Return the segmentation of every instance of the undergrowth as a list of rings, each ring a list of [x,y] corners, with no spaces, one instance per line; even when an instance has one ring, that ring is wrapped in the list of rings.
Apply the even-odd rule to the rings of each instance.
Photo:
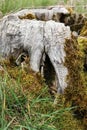
[[[0,130],[71,130],[86,130],[87,126],[87,73],[85,70],[84,72],[84,67],[85,55],[87,55],[87,39],[85,36],[87,36],[87,22],[81,33],[79,38],[77,39],[73,36],[71,40],[66,40],[65,50],[66,52],[66,61],[65,66],[67,66],[69,74],[67,78],[68,83],[68,87],[67,87],[64,95],[60,95],[56,94],[55,100],[51,96],[49,92],[49,89],[44,80],[39,73],[37,74],[32,71],[29,66],[23,69],[22,69],[20,65],[19,67],[14,65],[15,64],[11,64],[9,60],[6,60],[2,62],[0,60],[0,115]],[[25,0],[24,3],[22,0],[19,4],[19,1],[5,0],[6,3],[2,3],[1,7],[0,5],[1,10],[4,14],[7,12],[24,7],[26,7],[26,3],[27,3],[27,7],[33,6],[32,7],[40,5],[47,5],[51,2],[43,1],[37,1],[37,3],[30,1]],[[81,37],[85,37],[84,41],[84,38]]]
[[[60,95],[56,95],[55,101],[51,96],[49,92],[49,90],[44,80],[40,75],[33,72],[30,68],[22,70],[20,66],[18,67],[17,68],[14,64],[10,64],[9,60],[6,61],[0,63],[2,67],[2,68],[0,71],[0,117],[0,130],[70,130],[72,127],[72,130],[78,129],[76,130],[82,130],[80,126],[79,128],[80,123],[81,122],[79,122],[73,118],[73,114],[71,111],[72,109],[76,109],[73,107],[65,107],[64,104],[65,98],[61,98],[63,97]],[[56,103],[56,98],[57,100],[57,102]]]
[[[66,99],[65,103],[67,104],[67,103],[71,105],[69,106],[77,106],[77,108],[73,111],[74,115],[77,119],[81,120],[83,127],[84,130],[86,130],[87,126],[87,72],[84,67],[85,62],[85,58],[87,50],[87,41],[86,43],[87,38],[86,37],[82,37],[84,33],[84,29],[85,27],[85,32],[87,28],[87,26],[84,26],[84,28],[83,28],[81,33],[79,37],[78,36],[78,40],[77,38],[72,36],[71,40],[66,40],[65,51],[66,49],[66,61],[65,65],[66,65],[68,69],[68,74],[69,72],[67,79],[68,83],[68,87],[66,88],[65,95],[65,101]],[[87,37],[87,34],[86,35]]]

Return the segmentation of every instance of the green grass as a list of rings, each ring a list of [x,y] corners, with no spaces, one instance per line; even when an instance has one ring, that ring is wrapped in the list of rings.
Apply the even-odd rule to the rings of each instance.
[[[40,94],[37,96],[33,95],[35,94],[28,93],[28,96],[25,92],[24,94],[21,87],[21,83],[17,83],[19,82],[17,80],[15,85],[14,85],[11,80],[8,76],[6,76],[2,79],[0,76],[0,114],[1,112],[0,119],[0,130],[11,130],[9,129],[18,130],[22,130],[23,128],[26,130],[59,130],[63,128],[64,127],[60,126],[60,122],[59,122],[65,110],[71,110],[69,109],[65,109],[55,110],[53,107],[53,100],[50,96],[46,97],[43,97],[44,94],[47,93],[47,88],[42,89]],[[58,124],[55,123],[57,122]],[[10,86],[9,84],[10,82]]]
[[[39,7],[42,6],[47,6],[61,4],[69,4],[69,5],[72,3],[68,2],[70,3],[66,3],[69,1],[67,0],[62,0],[64,1],[58,0],[0,0],[0,9],[3,13],[4,14],[8,13],[9,12],[24,8],[35,8],[39,6]],[[87,0],[80,0],[80,2],[76,1],[74,1],[73,6],[74,4],[75,8],[76,11],[82,13],[80,12],[84,13],[82,12],[87,12],[87,8],[85,9],[84,10],[83,5],[87,5]]]
[[[23,8],[25,8],[34,7],[32,8],[39,6],[43,6],[52,5],[57,3],[57,0],[49,1],[51,0],[6,0],[3,2],[1,2],[1,10],[4,14],[5,13],[16,10]],[[0,0],[1,1],[3,0]]]
[[[61,95],[57,95],[58,97],[57,102],[58,103],[54,104],[54,100],[51,96],[48,90],[49,90],[47,85],[45,84],[44,79],[40,78],[40,75],[36,75],[35,73],[30,70],[28,71],[30,72],[24,71],[22,71],[20,67],[8,66],[8,64],[4,65],[1,63],[4,68],[7,71],[3,73],[4,72],[0,71],[0,130],[64,130],[70,130],[71,126],[73,125],[73,126],[72,130],[76,130],[74,129],[80,130],[82,130],[77,127],[77,122],[73,117],[71,110],[75,108],[67,107],[65,107],[63,103],[65,103],[64,102],[60,96]]]

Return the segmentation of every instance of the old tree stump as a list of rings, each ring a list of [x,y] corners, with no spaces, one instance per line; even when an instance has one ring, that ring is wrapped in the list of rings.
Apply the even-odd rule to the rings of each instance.
[[[14,58],[15,56],[15,61],[18,66],[22,61],[21,58],[25,53],[30,57],[30,67],[36,72],[40,72],[43,74],[47,81],[48,85],[52,85],[57,87],[57,92],[59,93],[63,93],[65,88],[67,87],[67,81],[68,69],[66,65],[65,67],[65,59],[66,55],[65,46],[66,39],[71,39],[71,34],[75,35],[77,38],[86,20],[86,18],[81,15],[77,16],[74,12],[73,14],[71,8],[65,9],[67,8],[60,6],[61,7],[57,6],[58,7],[51,7],[47,9],[25,9],[8,15],[3,17],[0,21],[0,55],[5,58],[10,56],[11,54]],[[54,83],[53,80],[57,79],[56,80],[58,81]]]
[[[16,65],[20,65],[25,59],[26,55],[28,56],[30,61],[29,62],[31,69],[36,72],[40,72],[44,77],[48,86],[55,88],[56,86],[58,94],[59,93],[63,93],[64,91],[65,103],[70,102],[71,106],[79,106],[74,110],[75,116],[76,114],[78,118],[82,119],[85,128],[87,128],[87,18],[81,14],[77,14],[72,11],[71,8],[66,8],[61,6],[58,6],[54,7],[50,7],[47,9],[26,9],[4,16],[0,21],[0,56],[3,58],[9,58],[11,55],[14,59]],[[1,65],[0,69],[3,69]]]

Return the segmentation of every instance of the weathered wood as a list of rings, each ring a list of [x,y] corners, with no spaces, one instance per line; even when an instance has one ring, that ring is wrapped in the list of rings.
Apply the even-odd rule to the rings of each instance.
[[[60,21],[62,14],[67,15],[71,13],[64,7],[62,6],[57,6],[53,7],[49,7],[48,9],[26,9],[19,11],[16,13],[13,14],[17,16],[21,19],[32,19],[30,18],[34,19],[46,21],[50,20],[54,20],[58,22]]]
[[[54,68],[57,78],[57,82],[58,92],[61,93],[62,93],[67,85],[66,78],[68,71],[64,64],[66,53],[65,55],[64,47],[65,39],[71,37],[71,32],[69,27],[64,25],[63,23],[56,22],[51,20],[47,21],[43,21],[39,20],[38,21],[34,19],[34,20],[25,19],[21,19],[18,17],[20,13],[15,13],[17,14],[12,14],[4,17],[0,22],[0,55],[3,55],[1,56],[6,57],[10,55],[18,56],[20,51],[20,49],[22,53],[23,51],[27,52],[30,58],[30,65],[32,69],[36,72],[39,72],[42,61],[41,60],[43,56],[43,53],[47,55],[48,55],[49,58]]]

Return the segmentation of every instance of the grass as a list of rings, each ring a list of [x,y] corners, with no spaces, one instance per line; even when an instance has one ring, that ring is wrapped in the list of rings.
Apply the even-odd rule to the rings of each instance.
[[[0,79],[0,96],[1,94],[0,100],[1,98],[0,109],[1,114],[0,117],[0,130],[5,130],[10,129],[8,130],[12,129],[14,130],[19,129],[21,130],[23,127],[23,129],[32,130],[37,130],[41,129],[45,130],[57,130],[55,126],[54,125],[55,120],[59,120],[61,116],[61,112],[62,114],[65,110],[66,109],[56,110],[54,111],[52,106],[53,102],[52,98],[48,97],[41,97],[45,92],[46,94],[47,88],[46,88],[37,96],[33,95],[29,93],[29,95],[26,94],[22,92],[20,85],[18,85],[18,83],[14,86],[10,78],[9,80],[7,76],[3,79]],[[8,86],[8,79],[10,83],[10,86]],[[48,105],[48,106],[45,105],[49,104]],[[48,107],[49,105],[49,109]]]
[[[57,103],[55,104],[53,99],[49,93],[49,90],[47,85],[45,84],[44,79],[41,78],[39,74],[37,75],[29,69],[28,71],[22,71],[20,67],[11,66],[7,63],[3,64],[1,63],[4,68],[6,71],[6,73],[2,71],[0,71],[0,130],[71,130],[69,129],[76,130],[83,130],[80,121],[76,120],[73,116],[73,113],[70,111],[75,108],[73,108],[69,105],[65,108],[64,101],[65,99],[59,95],[57,95]],[[0,10],[5,14],[9,12],[28,7],[32,7],[32,8],[40,6],[44,6],[56,4],[59,1],[57,0],[52,1],[48,0],[2,0],[5,2],[0,1]],[[84,12],[84,10],[82,10],[82,6],[80,6],[77,2],[77,6],[76,10],[79,12]],[[67,3],[67,1],[66,0],[63,2]],[[84,1],[86,4],[86,0]]]
[[[78,128],[78,121],[77,121],[73,118],[73,114],[71,112],[72,108],[73,109],[75,108],[68,107],[64,107],[64,102],[59,94],[58,96],[57,94],[58,100],[57,98],[57,103],[54,103],[54,99],[51,96],[49,92],[49,90],[43,79],[41,78],[39,74],[38,75],[33,72],[29,69],[29,72],[21,70],[21,68],[19,67],[11,66],[10,67],[8,63],[5,63],[5,65],[2,64],[6,72],[0,71],[0,114],[0,130],[67,130],[65,129],[70,130],[71,127],[73,126],[72,130],[78,129],[77,130],[81,130],[80,127]]]
[[[71,5],[71,2],[68,2],[68,0],[63,0],[61,3],[61,0],[51,0],[53,1],[49,0],[0,0],[0,9],[3,13],[4,14],[8,13],[9,12],[24,8],[30,8],[28,7],[35,8],[39,6],[47,6],[61,4],[67,4]],[[80,0],[80,2],[76,1],[75,0],[73,4],[75,7],[76,12],[82,13],[87,12],[87,8],[83,8],[83,6],[87,4],[87,1],[85,0]]]
[[[27,8],[32,7],[33,8],[39,6],[43,6],[52,5],[57,3],[57,0],[49,1],[51,0],[14,0],[16,1],[12,0],[6,0],[3,2],[1,2],[1,10],[4,14],[5,13],[12,11],[17,10],[21,8]]]

